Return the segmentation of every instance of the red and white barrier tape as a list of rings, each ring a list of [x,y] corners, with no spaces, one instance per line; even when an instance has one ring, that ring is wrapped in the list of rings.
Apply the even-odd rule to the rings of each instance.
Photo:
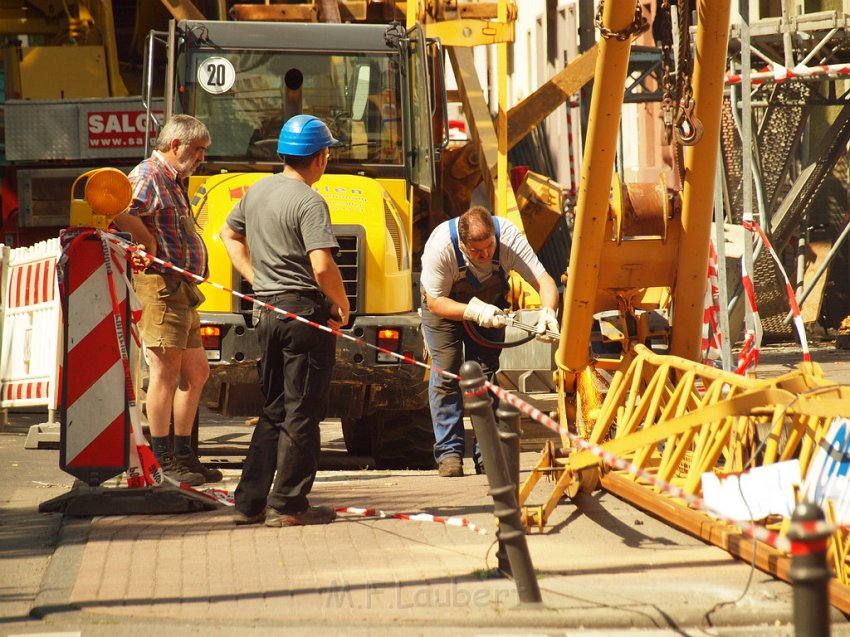
[[[387,513],[381,510],[374,508],[341,507],[334,509],[338,513],[348,513],[368,517],[390,518],[395,519],[423,522],[430,522],[443,524],[449,526],[454,526],[466,528],[477,534],[486,535],[487,531],[465,518],[454,516],[449,517],[441,516],[437,516],[425,513],[406,514],[400,513]]]
[[[347,506],[333,509],[338,513],[350,514],[365,517],[373,517],[385,519],[394,519],[443,524],[447,526],[466,528],[479,535],[487,535],[487,531],[466,518],[454,516],[439,516],[426,513],[389,513],[377,508],[366,508]],[[233,492],[218,488],[210,488],[199,491],[225,506],[232,507],[235,503]]]
[[[608,465],[627,472],[646,481],[661,492],[685,501],[691,508],[709,513],[716,518],[738,527],[745,534],[786,553],[795,549],[795,543],[776,532],[751,522],[732,519],[708,507],[703,499],[695,495],[686,493],[682,488],[664,480],[645,470],[617,456],[562,427],[546,414],[517,396],[486,380],[483,386],[491,392],[529,417],[569,440],[578,448],[588,451]],[[384,353],[390,354],[404,362],[417,365],[455,379],[461,378],[457,375],[416,360],[368,343],[358,338],[310,321],[299,316],[267,304],[248,295],[235,291],[147,254],[142,250],[118,237],[107,235],[128,250],[151,258],[161,265],[179,272],[199,282],[204,282],[265,308]],[[376,509],[363,509],[352,507],[342,507],[336,511],[366,515],[435,522],[466,527],[478,533],[484,531],[464,518],[444,518],[427,514],[384,514]],[[835,531],[835,525],[819,521],[813,527],[829,533]]]
[[[390,355],[401,362],[418,366],[426,370],[432,370],[455,379],[459,379],[458,375],[429,365],[412,357],[385,349],[354,336],[318,323],[311,321],[289,311],[273,306],[251,296],[227,287],[209,279],[188,271],[168,262],[153,256],[122,238],[115,235],[105,234],[108,240],[113,242],[126,250],[183,275],[199,283],[205,283],[269,311],[279,314],[342,338],[359,344],[384,354]]]
[[[709,242],[709,251],[708,278],[704,306],[704,315],[701,348],[704,362],[710,365],[721,358],[722,340],[722,335],[719,328],[718,316],[720,311],[720,294],[718,280],[718,257],[713,242]]]
[[[796,331],[797,331],[803,353],[803,360],[806,362],[811,362],[811,357],[809,349],[805,330],[796,296],[794,292],[784,268],[777,254],[765,233],[758,223],[751,221],[745,219],[743,223],[744,228],[750,231],[755,231],[769,251],[785,283],[786,292],[791,310]]]
[[[745,300],[753,321],[753,330],[745,329],[744,342],[738,357],[738,366],[734,370],[736,374],[743,375],[749,370],[758,366],[759,356],[763,333],[763,329],[758,308],[751,274],[747,269],[746,260],[742,257],[741,261],[742,275],[742,283],[745,293]],[[744,223],[745,229],[748,222],[745,218]]]
[[[750,274],[746,271],[746,267],[742,263],[742,283],[745,291],[747,304],[753,320],[753,330],[745,329],[744,340],[738,359],[738,367],[734,370],[736,374],[743,375],[750,369],[758,366],[760,349],[763,334],[763,330],[755,296],[753,283]]]
[[[485,386],[498,397],[516,408],[529,417],[569,440],[578,448],[588,451],[605,463],[617,469],[623,470],[638,478],[645,480],[652,486],[674,498],[682,499],[693,509],[706,512],[718,519],[738,527],[746,535],[771,546],[782,552],[789,553],[796,548],[790,539],[766,528],[749,521],[736,520],[708,507],[704,500],[698,496],[686,493],[682,488],[664,480],[649,472],[615,455],[562,427],[547,415],[515,395],[485,380]],[[811,527],[825,533],[835,532],[836,526],[825,522],[817,522]]]
[[[391,354],[403,362],[418,365],[430,370],[430,366],[425,363],[371,344],[361,339],[306,319],[300,316],[273,306],[194,274],[155,257],[113,235],[101,233],[101,236],[131,253],[135,252],[145,257],[149,257],[164,267],[172,269],[197,281],[207,283],[260,306],[270,311],[274,311],[322,330],[372,348],[382,353]],[[336,512],[351,513],[366,516],[374,516],[424,522],[432,522],[467,528],[478,534],[487,534],[485,530],[465,518],[436,516],[427,513],[397,514],[386,513],[377,509],[350,507],[336,508]],[[181,486],[207,496],[226,506],[233,506],[233,498],[229,491],[214,488],[201,491],[181,484]],[[434,368],[438,372],[457,378],[457,375]],[[128,396],[132,396],[132,387],[128,385]]]
[[[806,66],[798,65],[791,70],[777,63],[773,63],[750,75],[751,83],[757,85],[769,81],[774,81],[778,83],[791,79],[815,77],[821,75],[850,75],[850,64],[841,64]],[[742,82],[743,76],[737,73],[726,75],[725,84],[738,84]]]

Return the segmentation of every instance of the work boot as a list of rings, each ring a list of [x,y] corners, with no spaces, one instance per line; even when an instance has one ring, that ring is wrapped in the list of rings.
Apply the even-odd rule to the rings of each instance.
[[[204,484],[205,480],[203,474],[196,472],[181,462],[173,452],[169,452],[163,457],[157,458],[160,463],[161,469],[165,476],[177,482],[190,486],[200,486]]]
[[[333,521],[337,517],[333,508],[322,506],[309,506],[304,511],[297,513],[291,513],[281,512],[271,507],[267,509],[265,517],[265,525],[271,527],[278,527],[302,525],[308,525],[327,524]]]
[[[175,458],[184,466],[194,473],[197,473],[202,475],[206,483],[220,482],[224,477],[221,471],[214,467],[209,467],[200,462],[196,455],[191,451],[186,454],[175,454]]]
[[[448,456],[439,462],[439,467],[438,472],[440,477],[462,477],[464,476],[462,460],[459,456]]]

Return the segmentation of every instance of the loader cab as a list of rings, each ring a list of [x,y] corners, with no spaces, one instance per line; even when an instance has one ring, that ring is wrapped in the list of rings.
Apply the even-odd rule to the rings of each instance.
[[[427,79],[426,44],[420,27],[409,32],[396,25],[209,22],[180,21],[175,26],[174,89],[165,99],[174,111],[192,114],[208,124],[213,142],[206,153],[205,172],[273,170],[282,163],[276,152],[278,132],[289,117],[301,113],[314,115],[325,122],[342,145],[333,150],[327,173],[357,174],[373,178],[396,178],[430,192],[434,179],[434,153],[431,128],[432,83]]]

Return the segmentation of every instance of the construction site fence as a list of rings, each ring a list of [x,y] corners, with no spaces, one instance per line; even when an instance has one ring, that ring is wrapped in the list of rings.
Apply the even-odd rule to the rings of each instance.
[[[56,270],[60,249],[59,238],[53,238],[28,247],[13,248],[0,244],[0,331],[2,335],[0,342],[0,409],[43,407],[51,413],[57,406],[57,390],[60,363],[59,348],[61,325],[61,313]]]

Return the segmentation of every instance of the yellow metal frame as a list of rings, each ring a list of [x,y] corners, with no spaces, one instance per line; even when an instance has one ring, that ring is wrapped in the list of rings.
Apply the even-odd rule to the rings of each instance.
[[[440,38],[444,46],[451,46],[468,47],[513,42],[515,37],[515,25],[513,21],[504,23],[495,21],[464,18],[435,23],[426,23],[425,28],[426,37]]]
[[[758,426],[770,425],[760,463],[767,464],[799,456],[803,473],[832,418],[850,412],[850,389],[827,382],[816,364],[801,364],[797,370],[771,380],[754,380],[678,357],[655,354],[638,344],[613,375],[604,401],[591,425],[588,441],[654,475],[659,479],[679,486],[689,495],[698,494],[702,474],[722,467],[723,472],[742,471],[753,459],[754,432]],[[564,493],[575,494],[581,481],[590,488],[595,486],[603,468],[599,459],[589,451],[570,450],[565,457],[555,457],[549,449],[544,449],[541,459],[521,489],[520,500],[524,502],[542,476],[557,473],[559,477],[541,517],[535,513],[528,516],[529,524],[543,525]]]
[[[574,496],[580,489],[591,490],[601,483],[606,489],[745,559],[752,559],[752,552],[735,550],[740,530],[690,507],[684,499],[663,492],[659,485],[669,484],[682,490],[685,496],[701,496],[701,477],[705,472],[730,473],[798,458],[802,481],[834,418],[850,413],[850,388],[828,382],[817,364],[801,363],[797,369],[771,380],[750,379],[679,357],[658,355],[638,344],[611,377],[605,400],[586,425],[588,442],[633,465],[630,471],[605,466],[597,455],[573,446],[561,451],[551,443],[543,449],[540,459],[519,491],[526,527],[542,530],[563,495]],[[837,581],[842,586],[850,586],[850,567],[846,559],[850,542],[846,530],[835,532],[830,550]],[[776,577],[787,577],[787,563],[776,559],[783,554],[762,545],[755,564]],[[544,477],[555,479],[554,488],[544,505],[530,506],[526,503],[535,486]],[[833,603],[847,612],[850,608],[850,589],[833,593]],[[635,477],[639,472],[652,478]],[[582,422],[578,412],[573,420]],[[748,547],[752,540],[742,540]]]
[[[562,336],[556,355],[556,363],[563,378],[565,391],[574,391],[576,375],[589,364],[589,343],[600,273],[599,260],[607,224],[611,179],[613,173],[631,41],[601,38],[599,45],[580,182],[562,321]],[[635,14],[635,4],[630,2],[605,2],[602,21],[610,31],[621,32],[632,24]]]

